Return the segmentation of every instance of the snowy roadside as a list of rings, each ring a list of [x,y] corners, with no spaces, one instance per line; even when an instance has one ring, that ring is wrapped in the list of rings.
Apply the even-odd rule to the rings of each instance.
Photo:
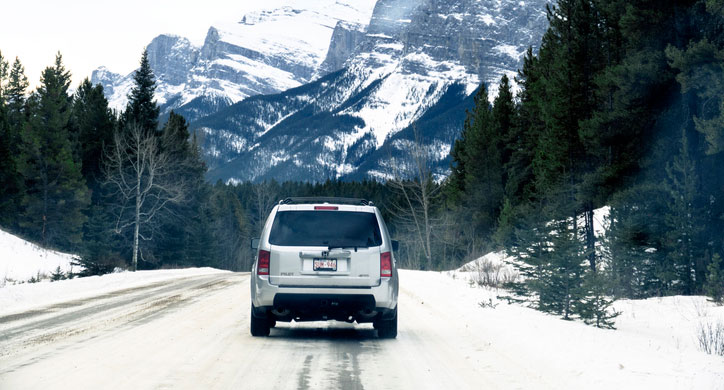
[[[0,288],[10,284],[23,283],[33,279],[43,279],[48,278],[59,269],[65,274],[74,271],[79,271],[77,265],[74,270],[71,262],[75,259],[75,255],[45,249],[4,231],[0,229]]]
[[[702,328],[710,327],[715,331],[722,332],[720,343],[724,349],[724,306],[718,306],[703,296],[669,296],[637,300],[623,299],[614,302],[613,309],[621,314],[615,320],[616,333],[639,338],[649,344],[652,348],[677,353],[681,351],[691,351],[703,354],[699,338],[702,333]],[[516,261],[502,252],[493,252],[472,261],[455,270],[443,272],[445,276],[473,289],[479,297],[478,307],[493,308],[503,305],[508,306],[507,300],[499,297],[509,296],[510,292],[501,288],[504,283],[520,278],[512,264]],[[520,305],[512,305],[552,318],[558,317],[537,312]],[[604,214],[599,219],[604,220]]]
[[[194,276],[230,272],[211,268],[190,268],[186,269],[162,270],[130,272],[124,272],[52,282],[10,285],[0,289],[0,315],[24,311],[37,307],[47,306],[56,303],[85,298],[164,281]]]
[[[632,388],[634,384],[646,384],[646,388],[675,388],[724,389],[724,357],[709,355],[700,349],[697,338],[698,327],[703,323],[719,322],[724,324],[724,306],[717,306],[702,297],[686,297],[680,296],[639,300],[623,300],[616,302],[615,308],[623,313],[616,321],[616,330],[601,329],[586,325],[579,321],[565,321],[556,316],[543,313],[519,304],[510,304],[497,296],[509,294],[505,290],[479,286],[457,273],[437,272],[401,271],[401,286],[424,306],[447,307],[448,314],[441,313],[440,327],[461,327],[473,337],[488,339],[489,346],[514,358],[518,364],[545,372],[547,366],[552,372],[562,369],[569,373],[566,380],[556,384],[565,388]],[[599,378],[600,383],[588,382],[593,378]],[[527,388],[537,388],[533,383],[529,383]],[[459,313],[454,319],[448,316],[453,313]]]
[[[511,264],[515,260],[502,252],[492,252],[465,264],[456,270],[446,271],[444,273],[454,279],[457,279],[465,282],[472,286],[486,286],[501,287],[504,283],[518,280],[519,274]]]
[[[543,313],[519,304],[508,304],[507,300],[499,297],[509,295],[508,291],[490,286],[490,281],[511,279],[517,277],[503,252],[489,254],[473,261],[456,270],[439,273],[431,273],[423,278],[448,279],[434,282],[447,285],[446,289],[456,290],[460,301],[486,316],[486,327],[506,335],[519,335],[519,339],[502,337],[496,341],[506,340],[513,351],[524,344],[541,344],[540,340],[526,340],[529,335],[551,339],[550,347],[568,351],[566,355],[576,356],[581,360],[570,362],[583,372],[604,362],[614,375],[627,376],[623,372],[634,367],[639,374],[660,372],[662,367],[670,367],[671,371],[664,377],[675,377],[681,388],[712,388],[712,383],[719,383],[714,388],[724,388],[724,357],[708,355],[703,349],[700,341],[701,331],[707,327],[724,330],[724,306],[718,306],[703,296],[677,296],[653,298],[638,300],[619,300],[614,303],[614,309],[622,314],[615,321],[616,330],[598,329],[576,321],[565,321],[556,316]],[[689,384],[676,374],[698,372],[702,374]],[[418,281],[424,275],[416,275],[409,281]],[[724,343],[723,333],[718,343]],[[412,286],[413,290],[424,287]],[[622,380],[621,385],[628,383]]]
[[[0,230],[0,315],[27,310],[60,302],[84,298],[158,282],[187,277],[228,272],[210,268],[199,268],[130,272],[122,272],[104,275],[49,282],[49,277],[59,269],[65,274],[79,271],[79,267],[71,265],[76,255],[47,250],[4,231]],[[26,283],[32,278],[39,283]]]

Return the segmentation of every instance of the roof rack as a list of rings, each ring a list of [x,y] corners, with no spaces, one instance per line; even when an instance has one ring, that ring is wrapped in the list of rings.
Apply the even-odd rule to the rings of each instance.
[[[279,201],[279,205],[300,204],[325,203],[337,204],[354,205],[373,206],[374,203],[365,199],[357,198],[331,197],[289,197]]]

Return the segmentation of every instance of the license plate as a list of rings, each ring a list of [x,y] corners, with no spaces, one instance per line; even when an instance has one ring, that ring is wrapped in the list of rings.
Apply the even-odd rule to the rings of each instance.
[[[313,261],[313,271],[337,271],[337,259],[322,259],[315,258]]]

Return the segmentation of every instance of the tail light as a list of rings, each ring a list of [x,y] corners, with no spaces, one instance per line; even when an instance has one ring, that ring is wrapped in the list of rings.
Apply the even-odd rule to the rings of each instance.
[[[338,207],[336,206],[316,206],[315,205],[314,210],[338,210]]]
[[[269,251],[259,250],[258,255],[257,275],[269,275],[270,253]]]
[[[392,277],[392,261],[391,252],[384,252],[380,254],[380,277]]]

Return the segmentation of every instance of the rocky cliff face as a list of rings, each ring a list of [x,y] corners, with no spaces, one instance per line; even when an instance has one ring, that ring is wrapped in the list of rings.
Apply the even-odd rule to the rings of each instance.
[[[165,35],[162,35],[155,38],[147,47],[149,63],[154,72],[163,78],[163,82],[172,85],[180,85],[186,82],[188,74],[199,59],[199,50],[191,44],[189,40],[181,37]]]
[[[173,108],[188,119],[202,142],[211,180],[237,181],[273,179],[282,180],[323,180],[329,178],[386,178],[409,169],[410,151],[421,143],[438,178],[447,174],[450,147],[461,130],[466,110],[473,105],[472,95],[482,82],[487,83],[492,97],[497,91],[497,84],[502,74],[515,75],[527,46],[537,46],[547,25],[545,7],[549,0],[296,0],[283,7],[247,14],[235,22],[210,27],[204,44],[196,48],[183,37],[159,36],[148,47],[151,64],[158,78],[157,97],[165,112]],[[114,107],[123,107],[132,83],[131,76],[115,75],[102,68],[95,72],[93,81],[103,83]]]
[[[457,59],[470,72],[478,75],[484,79],[493,74],[500,74],[501,69],[509,68],[513,64],[519,64],[523,54],[528,46],[539,44],[543,26],[547,25],[544,2],[538,1],[462,0],[450,4],[449,2],[429,0],[422,3],[412,15],[409,27],[403,30],[400,40],[404,43],[406,53],[417,51],[423,52],[435,60]]]
[[[492,95],[502,74],[514,75],[528,46],[538,44],[547,24],[545,13],[546,0],[527,1],[483,0],[378,0],[366,32],[357,43],[344,43],[346,32],[340,31],[327,56],[331,64],[345,57],[344,68],[312,83],[278,94],[244,100],[196,123],[194,127],[203,133],[211,179],[238,180],[286,179],[297,180],[322,180],[328,178],[385,178],[409,168],[409,154],[415,143],[422,143],[439,178],[447,173],[449,148],[461,129],[466,109],[472,105],[471,95],[482,82],[489,83]]]
[[[354,54],[357,47],[365,38],[366,25],[348,23],[340,21],[335,27],[325,60],[318,71],[318,75],[324,75],[342,68],[347,60]]]
[[[329,71],[335,70],[349,56],[344,53],[351,50],[343,45],[355,43],[344,41],[357,39],[355,33],[364,30],[372,12],[375,0],[294,0],[286,6],[247,14],[232,22],[219,24],[210,28],[202,46],[194,47],[187,38],[165,35],[158,36],[147,46],[150,62],[158,81],[156,97],[164,112],[174,109],[189,115],[188,119],[192,120],[250,96],[275,93],[299,86],[312,80],[318,73],[326,55],[335,30],[338,30],[335,48],[326,67]],[[121,109],[125,107],[132,82],[132,74],[124,76],[110,73],[106,68],[100,68],[92,74],[92,82],[103,84],[112,108]],[[344,36],[345,28],[349,37]]]

